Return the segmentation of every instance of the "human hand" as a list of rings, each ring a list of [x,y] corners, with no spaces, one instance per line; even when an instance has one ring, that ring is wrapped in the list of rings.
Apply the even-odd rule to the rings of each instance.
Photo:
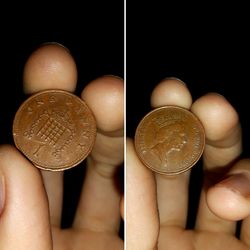
[[[224,97],[214,93],[207,94],[192,103],[192,97],[186,86],[180,81],[176,79],[165,79],[152,91],[151,104],[154,108],[166,105],[175,105],[189,109],[198,116],[204,126],[206,135],[206,142],[203,160],[205,179],[201,194],[194,230],[186,230],[188,203],[188,189],[190,177],[190,171],[179,175],[170,177],[154,173],[143,165],[136,154],[132,139],[127,140],[126,181],[127,198],[126,221],[127,249],[134,250],[170,249],[181,250],[195,249],[200,250],[241,250],[250,249],[250,218],[250,174],[249,170],[250,160],[236,161],[242,150],[241,129],[237,113]],[[236,236],[236,220],[242,220],[239,240]]]
[[[114,183],[114,176],[118,166],[123,163],[123,82],[120,78],[111,76],[104,76],[91,81],[83,90],[81,96],[93,112],[96,118],[98,130],[95,145],[90,155],[87,159],[87,166],[86,175],[72,228],[66,229],[60,229],[62,209],[63,189],[63,172],[52,172],[40,171],[29,162],[15,147],[3,144],[0,148],[0,250],[20,250],[24,249],[45,250],[53,249],[57,250],[70,249],[123,249],[123,243],[118,234],[120,224],[122,209],[120,209],[121,196]],[[47,89],[59,89],[74,92],[76,87],[77,79],[77,73],[75,61],[65,47],[56,44],[48,44],[37,49],[29,58],[24,69],[24,93],[30,94]]]

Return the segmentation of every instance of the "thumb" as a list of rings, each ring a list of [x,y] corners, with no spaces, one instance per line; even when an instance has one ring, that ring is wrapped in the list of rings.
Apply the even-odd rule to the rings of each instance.
[[[126,175],[127,179],[126,186],[126,204],[126,235],[127,249],[135,250],[142,249],[155,249],[157,243],[159,231],[159,220],[157,207],[156,190],[156,186],[153,173],[141,163],[136,154],[135,151],[132,140],[128,138],[127,142],[126,159]]]
[[[250,215],[250,159],[243,159],[236,163],[226,176],[219,182],[208,190],[207,197],[207,202],[209,207],[215,214],[223,219],[235,221],[244,219]]]
[[[50,231],[49,220],[48,205],[47,200],[39,170],[34,167],[13,147],[5,145],[0,147],[0,250],[12,250],[16,249],[23,250],[29,249],[44,250],[52,249],[51,235]]]

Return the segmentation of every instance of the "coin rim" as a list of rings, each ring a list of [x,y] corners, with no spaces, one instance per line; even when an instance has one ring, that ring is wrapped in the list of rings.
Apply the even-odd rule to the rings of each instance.
[[[192,112],[188,109],[178,106],[170,105],[166,105],[154,109],[152,110],[143,117],[140,121],[136,129],[135,136],[135,142],[134,142],[137,155],[144,165],[153,171],[159,174],[171,176],[176,175],[178,175],[185,172],[189,170],[198,162],[204,151],[205,145],[205,130],[203,125],[199,118]],[[200,126],[202,133],[202,146],[198,155],[191,165],[181,170],[175,171],[170,171],[166,172],[164,171],[160,171],[154,168],[143,158],[137,145],[138,145],[138,138],[139,140],[138,132],[140,127],[146,118],[156,112],[163,109],[170,109],[168,108],[172,108],[180,110],[185,112],[191,115],[197,122]]]
[[[97,130],[97,126],[96,119],[92,111],[85,101],[76,95],[67,91],[58,89],[48,89],[46,90],[40,91],[28,97],[19,107],[15,114],[13,121],[12,130],[12,134],[16,148],[35,166],[43,170],[55,171],[61,171],[69,169],[74,167],[81,163],[81,162],[85,160],[92,150],[94,146],[96,140]],[[54,168],[50,166],[46,166],[41,164],[38,164],[32,160],[31,159],[27,154],[27,153],[22,150],[20,144],[19,146],[16,140],[17,134],[16,130],[17,131],[18,131],[17,127],[17,123],[15,122],[18,116],[18,115],[26,104],[31,100],[35,98],[40,95],[42,95],[48,93],[53,93],[51,92],[65,94],[71,96],[73,96],[73,98],[76,98],[88,108],[89,112],[92,116],[94,121],[94,128],[95,132],[94,133],[92,142],[86,154],[84,154],[84,157],[78,158],[78,159],[74,161],[74,163],[69,165],[69,167],[67,163],[66,167],[62,167]]]

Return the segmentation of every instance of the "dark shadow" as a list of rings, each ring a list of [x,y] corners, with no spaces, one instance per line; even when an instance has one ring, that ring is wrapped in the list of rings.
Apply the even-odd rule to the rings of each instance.
[[[64,188],[63,205],[62,216],[62,220],[61,224],[62,228],[68,228],[72,225],[79,200],[86,171],[86,163],[84,160],[84,162],[73,168],[66,171],[65,170],[64,177]]]

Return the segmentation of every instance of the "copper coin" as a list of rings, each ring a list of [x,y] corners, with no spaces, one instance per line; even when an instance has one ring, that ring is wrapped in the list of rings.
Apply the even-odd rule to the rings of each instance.
[[[152,170],[158,173],[168,175],[174,175],[179,174],[188,170],[197,162],[203,153],[205,142],[205,135],[203,126],[197,117],[192,113],[186,109],[175,106],[165,106],[156,109],[147,114],[138,125],[135,136],[135,146],[138,156],[145,165]]]
[[[95,142],[96,132],[96,121],[91,111],[85,102],[78,97],[68,92],[60,90],[47,90],[31,96],[20,106],[15,116],[13,126],[13,136],[16,147],[31,161],[38,167],[45,170],[58,171],[68,169],[77,165],[86,158],[91,151]]]

